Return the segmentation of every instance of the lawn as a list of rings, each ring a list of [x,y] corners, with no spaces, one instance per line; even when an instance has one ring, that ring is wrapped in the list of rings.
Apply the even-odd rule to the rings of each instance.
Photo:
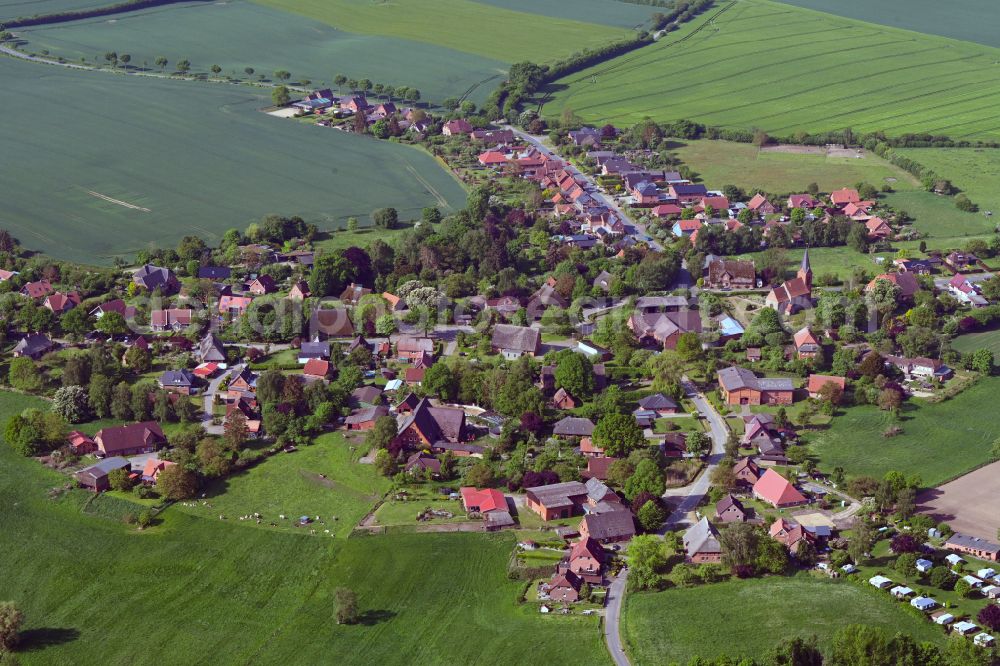
[[[776,193],[804,192],[809,184],[815,182],[824,193],[863,181],[868,182],[878,187],[890,181],[896,189],[911,189],[917,185],[914,178],[876,155],[867,152],[860,158],[830,157],[824,153],[780,152],[773,150],[760,150],[755,145],[713,140],[682,141],[674,151],[681,160],[698,174],[699,178],[711,188],[719,188],[730,183],[742,187],[748,191],[757,188]]]
[[[436,0],[432,9],[419,0],[396,0],[391,3],[376,3],[369,0],[259,0],[262,4],[318,20],[346,32],[377,35],[417,41],[505,62],[525,61],[546,62],[568,56],[585,47],[594,47],[629,35],[626,29],[514,10],[470,0]]]
[[[882,131],[891,136],[912,132],[944,134],[957,139],[1000,139],[1000,116],[994,111],[1000,96],[1000,81],[983,79],[983,72],[995,67],[1000,55],[996,48],[881,26],[765,0],[741,0],[714,20],[711,12],[652,45],[566,77],[550,86],[544,107],[544,115],[556,117],[567,107],[589,122],[632,123],[648,116],[660,120],[688,119],[723,127],[758,128],[777,135],[835,130],[851,127],[855,132]],[[684,38],[700,29],[694,39]]]
[[[155,527],[139,532],[116,520],[118,499],[104,500],[93,513],[80,511],[89,494],[80,490],[49,500],[48,489],[64,483],[66,478],[16,454],[0,441],[0,534],[5,535],[0,553],[0,599],[17,601],[26,614],[24,644],[16,656],[21,664],[201,664],[210,645],[213,663],[323,663],[336,653],[339,664],[527,663],[538,659],[550,664],[605,664],[607,660],[596,618],[541,616],[515,604],[521,585],[506,578],[506,565],[515,541],[512,534],[403,535],[342,540],[247,527],[234,520],[203,519],[174,507],[161,514]],[[360,626],[338,626],[334,622],[333,590],[346,584],[356,591],[363,614]],[[37,399],[3,392],[0,396],[0,421],[25,407],[42,405]],[[141,650],[134,637],[142,635]]]
[[[303,515],[321,519],[308,528],[324,534],[328,529],[333,536],[346,536],[388,489],[390,482],[376,473],[373,466],[357,463],[354,459],[363,453],[353,450],[340,433],[329,433],[316,439],[315,443],[291,453],[279,453],[251,468],[214,484],[207,489],[208,507],[199,502],[192,506],[181,507],[182,511],[217,520],[220,514],[230,521],[238,521],[240,516],[259,513],[264,517],[260,527],[272,530],[271,522],[277,523],[279,529],[305,531],[292,525],[294,520]],[[286,520],[280,520],[279,515],[286,515]],[[245,523],[256,526],[255,521]]]
[[[438,44],[380,35],[346,33],[318,20],[243,0],[223,3],[185,3],[124,14],[109,22],[107,17],[17,30],[19,36],[29,43],[21,49],[37,53],[44,50],[75,63],[84,58],[104,64],[103,53],[111,49],[130,54],[134,66],[155,68],[156,57],[163,55],[173,64],[182,59],[190,60],[192,73],[209,73],[212,65],[220,65],[223,75],[246,79],[245,68],[249,66],[269,79],[277,69],[291,72],[293,80],[310,79],[314,86],[333,86],[333,77],[340,72],[351,78],[419,88],[423,99],[438,102],[474,89],[471,99],[477,103],[484,100],[507,69],[506,62],[446,48]],[[263,39],[270,45],[267,49],[257,48]]]
[[[424,205],[441,205],[447,212],[465,204],[465,191],[459,183],[422,150],[275,118],[256,111],[270,102],[267,91],[250,88],[67,71],[4,59],[0,59],[0,79],[5,85],[4,123],[0,128],[0,140],[11,157],[3,170],[6,196],[0,222],[27,246],[69,260],[110,263],[112,256],[129,255],[148,245],[173,246],[184,235],[197,234],[213,246],[227,228],[241,228],[269,213],[300,216],[324,229],[339,228],[350,215],[365,219],[376,207],[395,206],[404,220],[416,218]],[[39,131],[38,99],[73,98],[73,109]]]
[[[993,352],[995,356],[1000,357],[1000,329],[995,329],[970,333],[961,335],[954,339],[951,346],[956,351],[966,354],[984,348],[988,349]]]
[[[931,404],[912,399],[906,403],[902,421],[897,424],[890,415],[873,406],[852,407],[835,417],[829,429],[806,436],[811,449],[819,457],[819,468],[828,473],[838,466],[843,468],[848,476],[869,475],[881,478],[888,471],[897,470],[907,475],[919,474],[925,487],[935,486],[966,472],[987,461],[992,441],[1000,435],[1000,422],[993,417],[995,397],[1000,387],[1000,376],[983,379],[954,398],[937,404]],[[903,434],[890,438],[882,438],[882,433],[893,424],[903,428]]]
[[[975,42],[986,45],[1000,47],[1000,17],[992,0],[954,0],[944,3],[933,0],[881,0],[874,2],[867,0],[780,0],[789,4],[888,26]]]
[[[918,641],[926,640],[940,643],[943,637],[939,630],[898,607],[898,603],[870,595],[847,582],[822,580],[803,574],[793,578],[750,579],[689,588],[677,588],[655,593],[632,594],[626,597],[622,631],[627,650],[635,663],[687,663],[695,655],[710,658],[723,655],[761,657],[782,639],[816,635],[822,648],[828,647],[835,631],[849,623],[883,627],[891,633],[901,631],[912,634]]]

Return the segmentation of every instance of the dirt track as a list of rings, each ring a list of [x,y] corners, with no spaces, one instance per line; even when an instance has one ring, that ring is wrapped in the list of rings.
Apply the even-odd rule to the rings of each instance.
[[[1000,527],[1000,462],[995,462],[937,488],[922,493],[917,497],[918,510],[930,514],[940,521],[946,522],[957,532],[978,536],[995,541]]]

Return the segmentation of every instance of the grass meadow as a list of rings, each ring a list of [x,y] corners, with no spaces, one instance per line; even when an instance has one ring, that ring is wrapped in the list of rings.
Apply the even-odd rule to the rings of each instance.
[[[811,450],[818,458],[820,469],[828,473],[841,466],[848,476],[871,475],[880,478],[888,471],[897,470],[907,475],[919,474],[925,487],[935,486],[966,472],[989,460],[991,443],[1000,435],[1000,421],[992,417],[996,394],[1000,387],[1000,377],[983,378],[951,400],[932,404],[914,398],[904,404],[902,420],[898,422],[890,415],[874,406],[849,407],[834,418],[829,428],[805,435]],[[902,434],[885,439],[881,434],[893,424],[902,427]]]
[[[845,581],[822,580],[802,574],[793,578],[774,577],[732,581],[689,588],[677,588],[655,593],[635,593],[626,597],[622,629],[624,642],[633,662],[640,664],[667,663],[686,663],[695,656],[711,658],[724,655],[762,657],[781,640],[795,636],[817,636],[821,649],[829,646],[834,632],[849,624],[863,624],[911,634],[919,641],[941,642],[943,636],[936,627],[909,614],[887,596],[877,598]]]
[[[354,78],[419,88],[424,99],[439,102],[471,90],[470,99],[480,103],[498,83],[508,67],[505,62],[447,48],[431,43],[386,36],[347,33],[316,20],[242,0],[222,3],[184,3],[123,14],[110,20],[106,17],[18,30],[18,36],[28,44],[20,48],[36,53],[44,50],[75,63],[84,58],[104,64],[103,55],[108,50],[131,54],[133,65],[156,69],[155,58],[165,56],[172,64],[187,58],[193,73],[209,73],[212,65],[220,65],[223,74],[245,80],[244,68],[253,67],[256,75],[271,77],[276,70],[289,70],[294,80],[310,79],[314,86],[331,85],[338,72]],[[265,40],[271,48],[257,48]]]
[[[27,246],[60,258],[95,263],[131,253],[147,245],[173,245],[185,234],[197,234],[213,245],[227,228],[242,228],[269,213],[300,216],[326,230],[342,227],[349,215],[365,219],[375,207],[396,206],[403,220],[418,218],[423,206],[437,205],[447,212],[465,204],[464,187],[429,156],[418,149],[271,117],[256,111],[269,103],[269,92],[239,87],[67,71],[5,60],[0,61],[0,79],[5,85],[5,121],[0,127],[0,141],[9,157],[2,170],[6,189],[0,222]],[[40,119],[39,105],[43,99],[72,98],[72,107]]]
[[[963,191],[971,200],[979,205],[981,211],[991,210],[1000,216],[1000,192],[997,187],[1000,177],[1000,149],[959,148],[947,149],[905,149],[901,153],[930,168],[943,177],[952,181],[953,185]],[[991,230],[997,224],[987,219],[980,213],[977,217]]]
[[[715,19],[708,14],[652,45],[554,82],[544,104],[544,114],[557,117],[567,107],[588,121],[628,124],[648,116],[662,121],[686,118],[714,125],[742,128],[757,127],[774,134],[789,135],[799,131],[824,131],[850,127],[859,132],[880,130],[891,136],[913,131],[943,134],[959,139],[1000,139],[1000,114],[995,110],[1000,96],[1000,81],[983,75],[1000,65],[1000,49],[866,23],[765,0],[741,0]],[[694,38],[683,40],[699,28]]]
[[[388,489],[389,481],[378,475],[372,466],[357,464],[355,459],[364,453],[353,450],[341,433],[329,433],[317,438],[312,445],[301,447],[293,453],[280,453],[258,465],[213,484],[206,489],[206,500],[210,506],[178,507],[181,511],[216,520],[221,513],[231,520],[253,513],[260,513],[265,517],[260,528],[271,530],[270,523],[275,521],[280,529],[302,531],[315,528],[318,533],[346,537],[353,527]],[[304,515],[323,521],[304,529],[294,527],[293,521]],[[278,519],[283,513],[287,520]],[[256,526],[253,520],[246,524]]]
[[[1000,17],[992,0],[954,0],[944,3],[933,0],[881,0],[874,2],[867,0],[780,0],[788,4],[888,26],[979,43],[990,46],[1000,47]]]
[[[65,477],[15,453],[0,441],[0,571],[0,599],[16,601],[26,614],[24,641],[16,656],[21,664],[203,664],[210,648],[212,663],[325,663],[335,654],[338,664],[528,663],[539,659],[552,664],[605,664],[607,660],[596,618],[543,616],[515,604],[521,585],[506,578],[506,566],[514,541],[513,535],[437,534],[335,539],[250,527],[236,521],[198,517],[173,506],[161,514],[152,528],[139,532],[118,520],[132,502],[114,495],[97,500],[81,489],[50,500],[48,489],[66,484]],[[363,618],[358,626],[335,625],[333,590],[347,584],[357,593]],[[0,393],[0,421],[29,406],[45,406],[42,400],[11,393]],[[263,495],[290,481],[279,474],[269,481],[275,488],[257,487]],[[283,464],[280,456],[262,464]],[[323,443],[305,450],[323,451]]]
[[[424,42],[466,53],[507,62],[524,61],[545,62],[568,56],[584,47],[594,47],[627,35],[629,31],[623,28],[508,9],[496,4],[488,4],[466,0],[436,0],[432,9],[419,0],[397,0],[391,3],[374,3],[369,0],[257,0],[265,5],[318,20],[343,31],[360,34],[371,34]],[[408,67],[408,63],[401,61],[400,68]]]
[[[818,153],[763,151],[751,144],[711,140],[680,141],[673,152],[710,187],[721,187],[726,184],[735,184],[748,190],[759,187],[769,192],[781,193],[803,191],[811,183],[816,182],[822,192],[829,192],[864,180],[878,187],[890,181],[895,189],[908,190],[917,187],[913,177],[877,156],[866,152],[862,158],[833,157]]]

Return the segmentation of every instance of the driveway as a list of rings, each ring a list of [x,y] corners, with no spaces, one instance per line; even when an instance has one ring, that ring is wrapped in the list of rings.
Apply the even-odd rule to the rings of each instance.
[[[221,435],[224,431],[224,425],[216,425],[212,423],[214,408],[215,396],[224,383],[228,383],[228,380],[242,372],[244,364],[237,364],[230,368],[224,371],[215,378],[211,380],[208,387],[203,394],[203,410],[202,425],[204,430],[209,434]]]
[[[607,590],[604,630],[606,645],[616,666],[630,666],[630,662],[625,652],[621,641],[620,630],[620,622],[621,608],[627,586],[628,567],[622,569],[618,575],[612,578]]]

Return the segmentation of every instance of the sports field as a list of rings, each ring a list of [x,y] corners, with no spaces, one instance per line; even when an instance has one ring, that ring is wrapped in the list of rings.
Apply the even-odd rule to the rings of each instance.
[[[588,121],[628,124],[648,116],[661,120],[690,119],[718,126],[745,128],[756,127],[778,135],[849,128],[859,132],[881,130],[892,136],[908,132],[930,132],[966,139],[1000,139],[1000,80],[983,76],[1000,62],[1000,50],[976,44],[870,24],[766,0],[739,0],[717,15],[712,11],[652,45],[560,80],[551,86],[551,98],[544,104],[544,114],[557,117],[567,107]]]
[[[344,32],[318,21],[243,0],[218,3],[184,3],[108,17],[17,30],[19,37],[28,42],[22,49],[37,53],[43,50],[77,63],[81,57],[104,64],[103,55],[108,50],[131,54],[132,65],[156,69],[155,60],[162,55],[173,64],[186,58],[191,64],[192,73],[209,73],[212,65],[220,65],[223,75],[244,79],[246,66],[269,78],[278,70],[290,71],[295,80],[310,79],[314,86],[332,85],[334,76],[341,73],[351,78],[419,88],[423,99],[438,102],[471,91],[469,98],[478,103],[485,99],[506,72],[507,63],[421,41]],[[266,49],[258,48],[262,40],[271,45]]]
[[[780,0],[788,4],[888,26],[1000,47],[1000,14],[994,0],[950,0],[946,3],[935,0],[852,0]]]
[[[623,638],[633,663],[642,664],[688,663],[695,656],[711,658],[722,656],[761,658],[781,640],[797,636],[805,638],[815,635],[821,648],[827,648],[836,630],[850,624],[862,624],[910,634],[918,641],[942,642],[944,636],[932,625],[912,615],[889,597],[875,598],[845,581],[820,580],[804,574],[793,578],[777,577],[741,580],[689,588],[674,588],[662,592],[630,594],[626,598],[622,628]]]
[[[505,578],[506,564],[515,540],[509,535],[462,534],[385,536],[343,540],[248,527],[236,521],[192,516],[175,507],[167,510],[153,528],[140,533],[111,518],[126,500],[104,498],[82,511],[91,494],[77,490],[55,500],[48,497],[49,488],[64,485],[66,478],[16,454],[0,440],[0,564],[0,599],[16,601],[26,614],[24,644],[15,657],[23,664],[201,664],[210,650],[212,663],[329,663],[362,664],[531,663],[540,660],[548,664],[605,664],[607,660],[596,618],[543,616],[515,604],[520,585]],[[363,622],[354,626],[335,625],[333,590],[347,584],[357,593]],[[0,422],[25,407],[43,404],[38,399],[0,392]]]
[[[991,442],[1000,435],[1000,422],[993,416],[996,393],[1000,388],[1000,376],[983,379],[951,400],[930,405],[919,400],[911,400],[904,404],[902,421],[897,423],[890,415],[874,406],[847,407],[844,413],[835,417],[829,429],[806,435],[811,449],[818,457],[820,469],[828,473],[841,466],[848,476],[871,475],[880,478],[888,471],[896,470],[908,475],[919,474],[925,486],[930,487],[955,477],[989,460]],[[881,434],[892,425],[899,425],[903,430],[903,434],[886,439]]]
[[[379,35],[423,42],[506,62],[532,61],[541,63],[567,56],[585,47],[594,47],[628,35],[630,31],[623,28],[507,9],[500,6],[467,0],[435,0],[432,7],[419,0],[395,0],[391,2],[374,2],[370,0],[257,0],[265,5],[318,20],[345,32]],[[404,60],[400,60],[401,69],[410,66]]]
[[[63,258],[88,262],[110,261],[113,255],[128,255],[147,244],[172,245],[185,234],[199,234],[212,245],[227,228],[241,227],[269,213],[299,215],[325,229],[340,227],[348,216],[367,217],[375,207],[397,206],[403,219],[418,217],[422,206],[439,205],[448,211],[464,204],[465,194],[460,184],[425,153],[417,149],[270,117],[256,110],[270,102],[266,92],[236,86],[198,84],[80,72],[16,62],[4,57],[0,62],[0,79],[4,84],[4,121],[0,126],[0,139],[5,155],[0,171],[5,187],[4,205],[0,209],[0,226],[10,229],[26,246]],[[46,100],[73,100],[70,105],[46,105]]]

